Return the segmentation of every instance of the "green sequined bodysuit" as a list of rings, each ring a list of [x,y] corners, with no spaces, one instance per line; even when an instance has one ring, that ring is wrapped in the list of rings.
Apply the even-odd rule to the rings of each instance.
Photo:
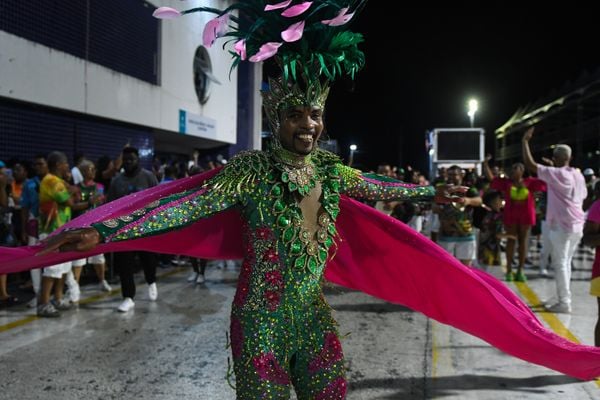
[[[336,325],[322,291],[323,272],[328,259],[334,255],[337,236],[335,222],[339,212],[340,195],[372,200],[431,200],[434,194],[433,187],[406,185],[381,176],[365,174],[342,164],[335,154],[316,149],[303,165],[289,165],[273,151],[249,151],[238,154],[215,176],[198,189],[166,197],[131,214],[93,225],[106,241],[118,241],[163,233],[189,225],[198,220],[233,207],[238,207],[245,224],[244,234],[245,254],[232,307],[230,332],[237,399],[289,399],[292,384],[299,399],[344,399],[346,391],[344,360]],[[305,227],[300,201],[315,188],[321,188],[320,205],[316,225],[310,230]]]

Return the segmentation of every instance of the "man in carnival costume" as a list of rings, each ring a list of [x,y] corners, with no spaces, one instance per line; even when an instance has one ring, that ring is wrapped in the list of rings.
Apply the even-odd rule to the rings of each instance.
[[[218,14],[205,28],[204,44],[211,44],[219,35],[236,38],[234,66],[250,55],[249,62],[276,60],[282,75],[269,81],[270,89],[263,94],[264,107],[275,136],[266,150],[240,153],[223,168],[136,193],[105,205],[73,221],[47,241],[43,250],[39,247],[0,250],[0,273],[17,271],[109,251],[148,250],[206,258],[244,258],[231,313],[231,344],[238,399],[288,399],[292,385],[299,399],[344,399],[346,394],[344,360],[336,324],[320,288],[324,279],[409,307],[439,321],[466,331],[517,357],[585,380],[600,376],[600,349],[574,344],[546,329],[529,309],[507,286],[488,274],[462,265],[439,247],[401,223],[353,199],[463,202],[464,188],[416,186],[373,174],[367,174],[343,165],[336,155],[319,149],[317,143],[322,132],[324,107],[331,82],[344,73],[352,77],[365,63],[358,45],[363,37],[344,28],[347,24],[365,1],[286,1],[272,5],[263,1],[240,1],[225,10],[199,8],[180,12],[163,6],[155,11],[157,17],[166,18],[201,10]]]

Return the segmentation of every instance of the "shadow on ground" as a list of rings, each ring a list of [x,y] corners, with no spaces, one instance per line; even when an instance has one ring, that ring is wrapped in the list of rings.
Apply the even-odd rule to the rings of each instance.
[[[553,386],[580,383],[577,379],[563,375],[543,375],[526,378],[500,378],[496,376],[482,375],[458,375],[445,377],[427,378],[403,378],[350,380],[348,393],[350,398],[354,395],[360,396],[360,391],[371,389],[384,389],[396,391],[394,393],[376,397],[379,399],[394,399],[411,400],[441,398],[449,396],[456,396],[471,391],[492,391],[497,390],[506,393],[512,391],[519,394],[528,393],[540,395],[550,392],[556,393],[556,388],[549,388]]]

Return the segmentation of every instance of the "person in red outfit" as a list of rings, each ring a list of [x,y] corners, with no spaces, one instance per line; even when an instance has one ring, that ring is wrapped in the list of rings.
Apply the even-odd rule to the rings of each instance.
[[[490,188],[502,192],[505,202],[503,214],[503,220],[507,235],[517,237],[518,247],[518,257],[519,261],[516,274],[512,268],[516,241],[508,238],[506,250],[507,264],[506,281],[514,281],[522,282],[527,281],[523,271],[528,248],[528,242],[530,229],[536,222],[535,199],[534,192],[546,191],[546,185],[544,181],[531,177],[524,178],[525,166],[521,163],[513,163],[508,177],[493,176],[489,163],[491,156],[487,154],[483,165],[486,176],[491,181]]]

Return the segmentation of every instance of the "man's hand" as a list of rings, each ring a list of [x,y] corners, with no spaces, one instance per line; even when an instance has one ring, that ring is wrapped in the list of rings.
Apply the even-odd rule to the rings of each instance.
[[[533,135],[534,131],[534,127],[532,126],[526,131],[522,139],[522,141],[527,142],[529,142],[531,139]]]
[[[440,204],[454,203],[463,204],[465,201],[464,195],[469,189],[469,187],[463,186],[457,186],[444,184],[436,186],[436,193],[434,197],[434,202]]]
[[[100,242],[100,233],[95,229],[90,227],[68,230],[70,229],[65,230],[42,241],[45,246],[46,247],[36,255],[44,255],[56,251],[62,252],[73,251],[89,251],[96,247]]]

